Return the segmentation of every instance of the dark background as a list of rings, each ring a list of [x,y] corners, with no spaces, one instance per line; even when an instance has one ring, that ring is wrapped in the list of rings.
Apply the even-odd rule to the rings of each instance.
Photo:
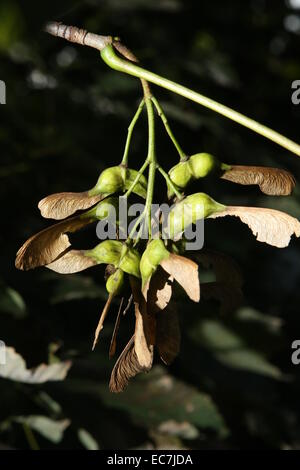
[[[66,381],[30,386],[1,379],[0,424],[1,446],[26,449],[35,446],[15,417],[43,415],[56,422],[69,418],[71,424],[56,444],[51,429],[33,431],[40,448],[97,448],[103,449],[154,448],[238,449],[255,448],[288,449],[300,447],[299,368],[291,363],[292,341],[300,338],[299,241],[293,239],[288,248],[278,249],[257,242],[247,227],[236,220],[212,221],[206,225],[206,246],[229,254],[238,262],[244,277],[244,298],[241,308],[221,315],[218,302],[182,303],[179,310],[183,336],[181,355],[167,371],[157,360],[153,371],[132,381],[122,395],[109,394],[107,385],[113,364],[108,359],[108,348],[116,312],[113,308],[96,351],[91,353],[92,335],[105,299],[102,267],[78,275],[62,276],[43,269],[25,273],[14,268],[15,252],[28,237],[50,224],[39,215],[37,203],[45,195],[61,191],[80,191],[92,188],[102,168],[120,163],[127,128],[141,95],[139,81],[109,69],[99,58],[97,51],[68,43],[41,32],[44,22],[50,19],[80,26],[96,33],[118,35],[135,52],[146,68],[199,91],[268,125],[298,142],[300,108],[291,103],[291,82],[300,78],[300,11],[291,7],[294,2],[253,0],[249,1],[111,0],[24,2],[0,0],[0,77],[7,85],[7,104],[0,107],[1,280],[0,299],[0,338],[24,357],[30,368],[46,361],[73,359],[73,365]],[[195,104],[161,89],[153,87],[180,142],[189,154],[207,150],[226,163],[279,166],[288,169],[299,179],[299,160],[293,155],[261,137]],[[243,187],[210,178],[196,186],[221,202],[278,208],[299,218],[300,194],[298,184],[291,198],[263,196],[257,187]],[[145,157],[147,142],[145,117],[137,126],[130,155],[130,165],[138,168]],[[157,157],[167,170],[178,160],[157,119]],[[131,332],[133,313],[123,321],[119,349]],[[74,240],[84,240],[84,247],[96,245],[93,227]],[[203,273],[203,280],[210,280],[213,273]],[[155,187],[162,188],[159,178]]]

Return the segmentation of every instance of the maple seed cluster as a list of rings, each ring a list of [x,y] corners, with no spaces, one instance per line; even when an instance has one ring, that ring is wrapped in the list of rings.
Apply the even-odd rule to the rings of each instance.
[[[237,217],[250,228],[257,240],[279,248],[287,247],[292,235],[300,236],[300,222],[286,213],[271,209],[254,207],[228,206],[216,201],[203,192],[189,194],[189,183],[211,176],[216,182],[219,178],[243,185],[257,185],[264,194],[282,196],[290,195],[296,183],[289,171],[274,168],[225,164],[209,153],[197,153],[190,156],[181,149],[158,102],[148,89],[129,127],[124,154],[119,165],[104,169],[93,188],[78,193],[68,192],[53,194],[42,199],[38,206],[43,217],[57,220],[59,222],[30,237],[18,251],[16,258],[16,268],[26,270],[43,266],[62,274],[76,273],[100,265],[105,265],[107,298],[96,329],[93,346],[95,348],[106,317],[111,307],[116,305],[116,299],[120,301],[108,355],[113,358],[117,349],[117,335],[121,318],[133,307],[135,318],[135,330],[113,367],[110,382],[110,391],[121,392],[136,374],[151,370],[155,348],[163,362],[170,365],[180,350],[180,333],[177,302],[184,295],[194,302],[200,302],[199,264],[206,268],[213,267],[216,277],[215,283],[200,283],[203,297],[218,299],[224,312],[236,306],[236,301],[241,298],[241,278],[235,265],[224,255],[202,250],[196,254],[185,250],[184,229],[202,219],[212,219],[228,216]],[[145,200],[144,210],[136,224],[126,240],[104,240],[92,249],[77,249],[72,246],[67,235],[100,220],[108,220],[112,208],[118,209],[120,197],[130,199],[133,194]],[[161,236],[153,240],[150,224],[148,224],[149,236],[147,242],[141,237],[141,225],[151,217],[151,207],[155,188],[154,181],[158,170],[166,182],[166,195],[171,206],[168,217],[169,239]],[[148,119],[148,154],[141,168],[137,170],[128,167],[128,154],[133,128],[145,105]],[[159,164],[155,149],[154,114],[155,108],[179,154],[179,162],[167,172]],[[148,167],[148,178],[143,174]]]

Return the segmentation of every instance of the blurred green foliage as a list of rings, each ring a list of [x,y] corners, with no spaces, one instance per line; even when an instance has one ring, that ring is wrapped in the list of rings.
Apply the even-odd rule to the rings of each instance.
[[[209,221],[206,225],[206,246],[229,254],[239,263],[244,277],[244,307],[225,315],[217,302],[181,303],[179,310],[183,336],[180,356],[168,370],[158,365],[147,375],[136,378],[122,395],[109,394],[107,385],[112,364],[108,359],[108,348],[116,312],[112,311],[96,351],[91,354],[91,340],[105,297],[103,269],[99,268],[77,276],[60,276],[42,269],[26,273],[14,269],[15,252],[27,237],[49,224],[40,217],[37,204],[42,197],[55,192],[84,190],[93,187],[102,168],[117,164],[121,158],[128,124],[140,98],[140,86],[137,80],[108,69],[95,52],[48,36],[42,32],[43,23],[50,19],[84,27],[94,32],[119,36],[133,49],[145,67],[202,92],[268,125],[299,142],[300,107],[291,104],[291,80],[300,79],[300,31],[292,27],[300,13],[285,2],[266,0],[200,2],[177,0],[116,0],[56,1],[43,3],[2,0],[0,8],[0,77],[7,85],[7,104],[0,107],[0,143],[1,147],[0,190],[1,197],[0,338],[24,357],[29,367],[50,361],[72,359],[73,365],[65,381],[32,385],[1,379],[0,438],[2,448],[85,448],[89,449],[158,448],[300,448],[299,368],[291,363],[291,342],[300,337],[300,283],[299,242],[293,240],[287,249],[281,250],[257,243],[248,229],[235,220]],[[213,153],[223,162],[278,166],[291,170],[299,180],[299,160],[266,140],[194,104],[162,90],[156,92],[180,141],[190,154],[203,151]],[[291,198],[262,197],[257,187],[238,187],[227,182],[208,179],[194,186],[221,202],[278,208],[300,217],[300,194],[298,186]],[[147,131],[145,123],[138,123],[130,156],[131,165],[138,168],[145,156]],[[158,157],[168,169],[176,162],[176,154],[157,121]],[[132,327],[133,315],[127,315],[122,323],[118,348],[125,343]],[[93,247],[95,236],[93,228],[84,233],[85,248]],[[73,238],[80,247],[81,234]]]

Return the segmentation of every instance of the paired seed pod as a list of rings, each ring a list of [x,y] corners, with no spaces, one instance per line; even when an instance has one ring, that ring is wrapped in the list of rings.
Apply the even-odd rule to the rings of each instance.
[[[168,219],[168,234],[171,239],[176,239],[177,235],[181,234],[188,226],[217,212],[225,210],[225,206],[217,202],[205,193],[195,193],[185,198],[178,203],[174,205],[169,214]]]
[[[140,270],[142,278],[142,284],[144,285],[147,281],[152,275],[155,271],[161,262],[163,260],[169,257],[170,253],[169,253],[161,239],[156,239],[151,241],[148,245],[141,258],[140,265]]]
[[[139,263],[140,265],[140,256],[137,250],[131,248],[119,241],[115,240],[105,240],[99,244],[93,249],[86,252],[86,256],[91,257],[96,260],[98,264],[111,264],[117,268],[127,273],[139,278],[140,276]]]
[[[176,165],[169,171],[169,175],[171,180],[179,189],[183,189],[189,184],[191,180],[205,177],[213,171],[220,168],[225,169],[229,169],[230,167],[219,162],[217,158],[210,154],[206,153],[198,153],[191,156],[188,160],[180,162]],[[173,195],[172,189],[169,189],[169,198]]]
[[[121,166],[115,166],[106,169],[101,173],[97,182],[94,188],[89,191],[89,195],[91,196],[99,194],[112,194],[114,193],[128,190],[136,178],[138,174],[136,170],[125,168]],[[146,198],[147,188],[147,181],[144,175],[141,175],[139,180],[132,191],[143,198]]]

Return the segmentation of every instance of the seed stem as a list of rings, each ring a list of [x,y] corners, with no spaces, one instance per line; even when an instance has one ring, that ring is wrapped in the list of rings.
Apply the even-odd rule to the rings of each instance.
[[[145,103],[144,98],[139,105],[139,106],[129,126],[128,125],[128,130],[123,157],[121,163],[122,165],[127,166],[128,162],[128,157],[131,140],[133,131],[136,123],[143,109]]]
[[[158,113],[158,114],[162,121],[167,132],[177,151],[180,157],[180,160],[184,160],[186,158],[186,154],[185,153],[179,144],[172,131],[166,116],[161,106],[157,100],[153,95],[152,97],[152,101],[154,104]]]
[[[162,175],[165,179],[170,188],[171,188],[177,197],[178,199],[182,199],[183,197],[182,193],[178,191],[178,190],[170,178],[167,172],[159,165],[157,165],[157,168],[158,170]]]

